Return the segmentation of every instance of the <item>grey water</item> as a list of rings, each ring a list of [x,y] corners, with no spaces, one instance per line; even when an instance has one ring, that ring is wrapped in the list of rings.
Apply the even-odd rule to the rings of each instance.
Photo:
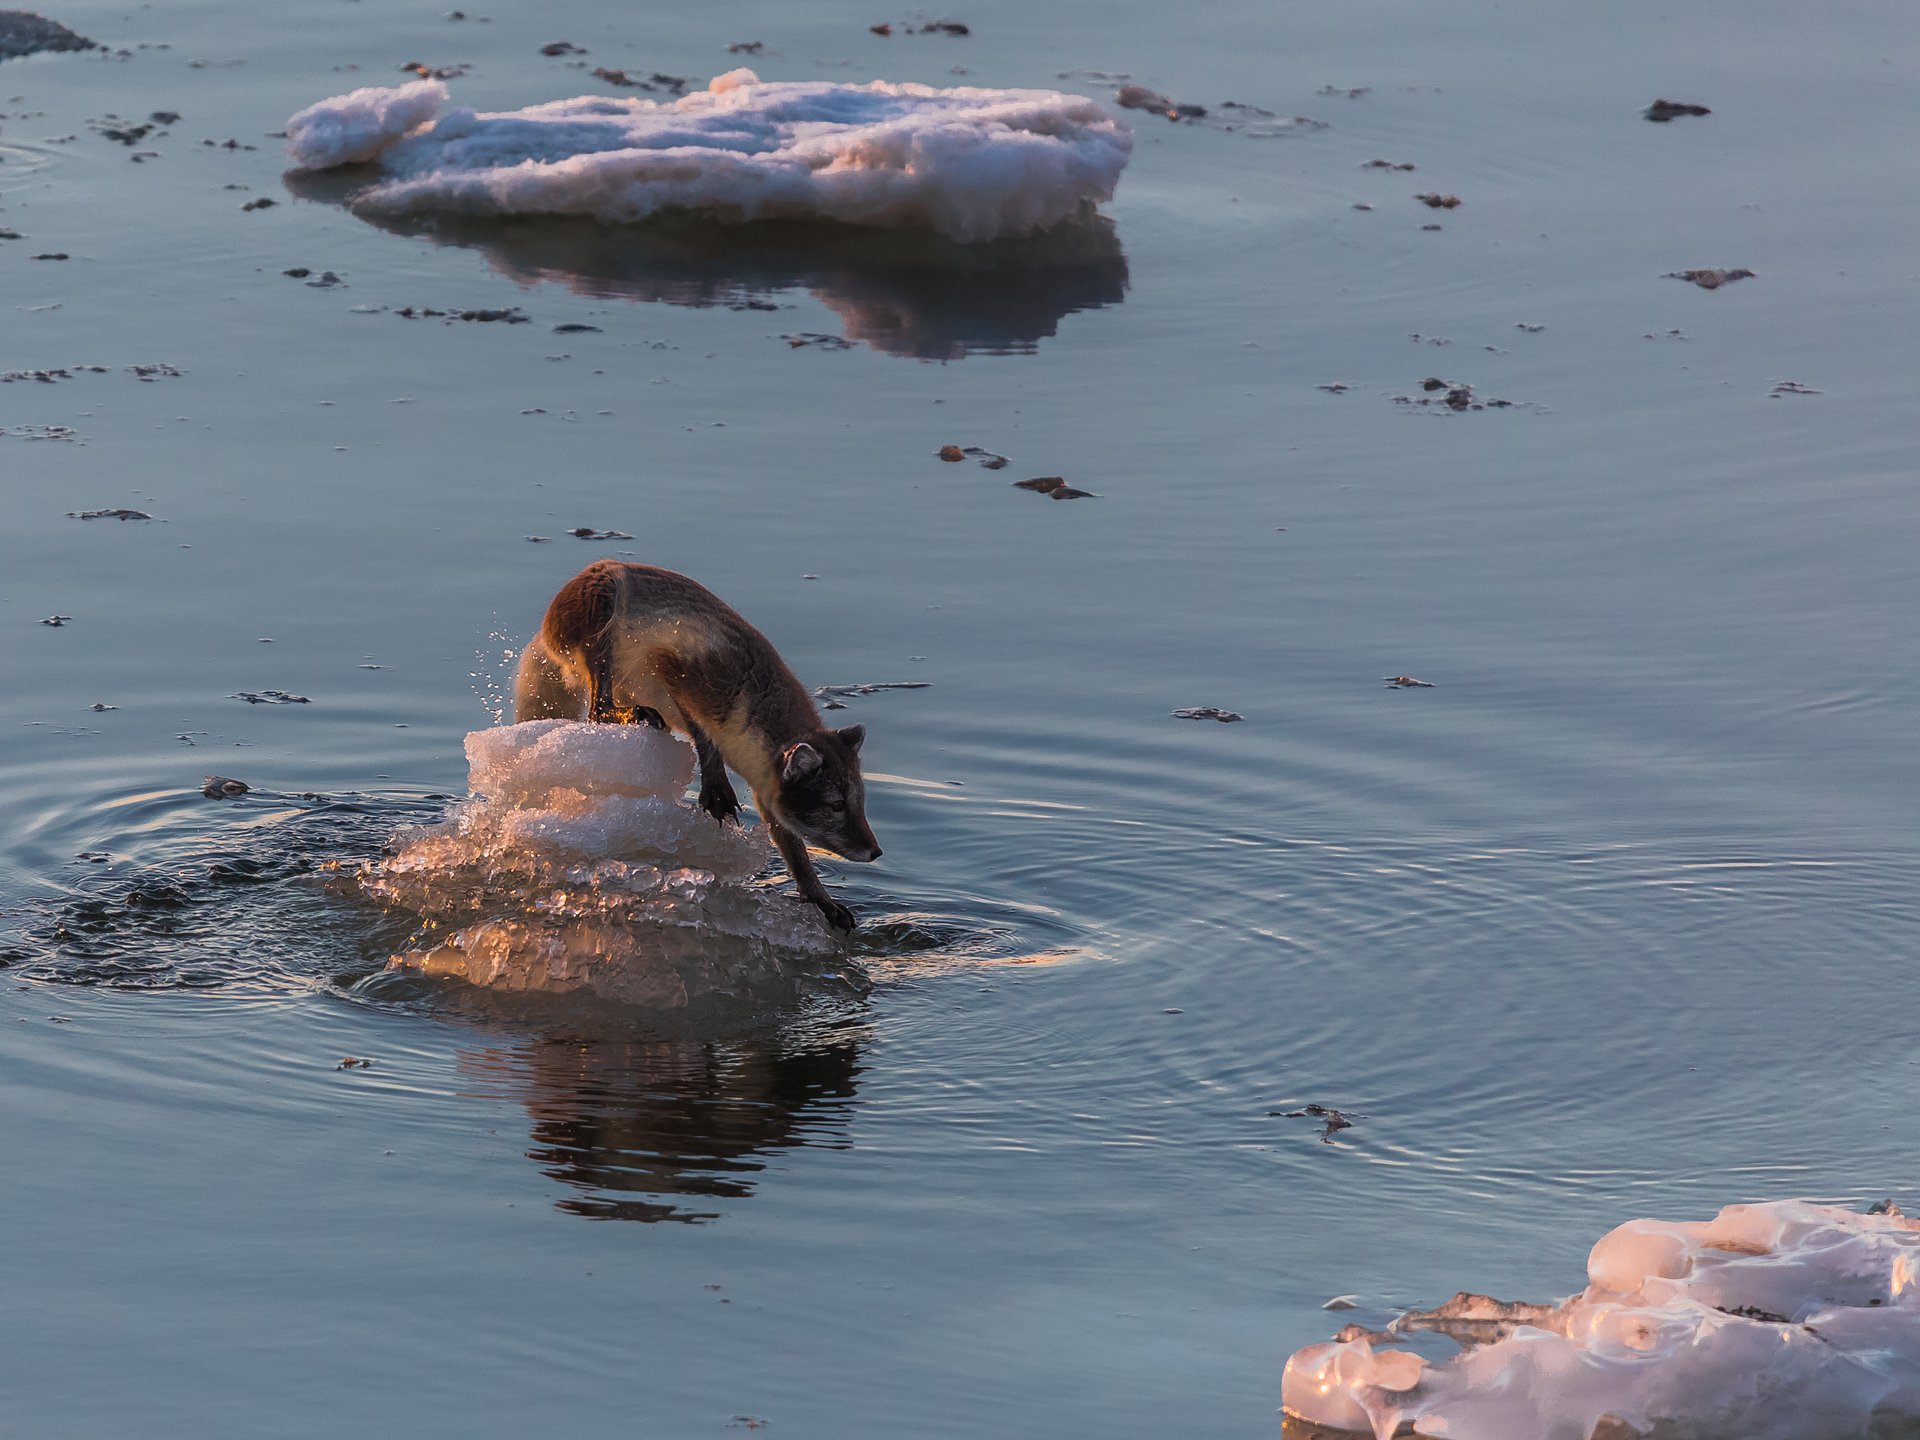
[[[0,1133],[8,1431],[40,1437],[771,1433],[780,1437],[1274,1435],[1284,1357],[1336,1328],[1322,1302],[1351,1292],[1369,1317],[1469,1288],[1542,1299],[1579,1289],[1588,1245],[1618,1221],[1796,1194],[1852,1203],[1920,1193],[1911,971],[1920,942],[1915,396],[1920,39],[1903,4],[1033,6],[969,0],[966,37],[908,33],[906,13],[847,3],[449,8],[445,0],[68,2],[53,16],[112,49],[0,61],[0,245]],[[509,660],[559,582],[602,553],[694,574],[764,628],[809,685],[927,681],[846,701],[868,730],[869,812],[886,858],[827,877],[868,924],[853,953],[871,987],[691,1030],[592,1005],[537,1007],[384,971],[407,928],[327,882],[464,791],[463,734],[497,719]],[[589,69],[1056,87],[1109,97],[1122,74],[1210,113],[1187,123],[1129,110],[1138,145],[1104,221],[1075,236],[964,256],[896,237],[370,224],[285,167],[273,134],[296,109],[419,63],[451,67],[454,103],[501,109],[603,89]],[[403,308],[520,310],[527,323],[403,317]],[[1096,495],[1058,503],[1009,483],[1046,474]],[[1711,292],[1666,274],[1709,266],[1756,272]],[[1008,455],[1002,471],[935,458],[950,443]],[[1349,1113],[1349,1130],[1273,1114],[1313,1103]],[[1451,410],[1428,378],[1510,406]],[[1656,96],[1713,113],[1649,124]],[[252,785],[239,801],[202,796],[209,774]],[[153,521],[67,518],[115,506]]]

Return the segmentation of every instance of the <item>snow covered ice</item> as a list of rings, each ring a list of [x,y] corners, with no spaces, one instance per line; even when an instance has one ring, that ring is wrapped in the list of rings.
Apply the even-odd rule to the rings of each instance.
[[[1588,1257],[1589,1288],[1557,1307],[1513,1305],[1465,1294],[1434,1311],[1403,1315],[1389,1330],[1306,1347],[1290,1357],[1283,1379],[1283,1406],[1291,1421],[1385,1439],[1402,1428],[1451,1440],[1585,1440],[1596,1434],[1643,1433],[1703,1440],[1849,1440],[1868,1435],[1920,1434],[1920,1223],[1892,1209],[1866,1214],[1800,1201],[1728,1206],[1708,1222],[1629,1221],[1602,1238]],[[1449,1361],[1434,1364],[1394,1343],[1420,1329],[1450,1334],[1468,1348]]]
[[[728,220],[812,219],[866,226],[925,226],[964,243],[1025,235],[1081,217],[1110,198],[1133,145],[1130,129],[1092,99],[1043,90],[941,89],[910,83],[763,82],[743,68],[715,78],[707,90],[669,101],[607,96],[578,97],[495,114],[457,107],[434,119],[449,92],[438,80],[362,90],[314,104],[287,121],[288,150],[296,166],[312,170],[377,159],[382,176],[352,200],[355,209],[385,214],[580,215],[612,223],[639,221],[665,211],[693,211]]]
[[[500,991],[589,992],[604,999],[668,1012],[778,1002],[810,979],[860,985],[813,906],[757,881],[772,855],[763,828],[719,824],[683,798],[695,768],[690,745],[652,728],[544,720],[472,732],[465,741],[474,798],[455,806],[444,823],[400,836],[395,853],[366,867],[356,880],[362,895],[420,916],[424,928],[419,946],[391,959],[388,968],[456,978]]]

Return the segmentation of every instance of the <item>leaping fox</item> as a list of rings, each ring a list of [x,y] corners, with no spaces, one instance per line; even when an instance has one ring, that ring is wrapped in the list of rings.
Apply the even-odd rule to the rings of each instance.
[[[522,653],[516,679],[515,720],[558,718],[649,725],[683,731],[695,746],[700,776],[699,805],[720,822],[737,816],[741,805],[727,775],[728,766],[744,778],[801,893],[836,929],[855,929],[853,912],[828,895],[806,851],[809,842],[855,862],[871,862],[882,854],[864,814],[864,787],[858,755],[866,734],[863,725],[823,728],[812,698],[764,635],[706,588],[684,575],[656,567],[600,559],[563,585],[548,607],[539,632]]]

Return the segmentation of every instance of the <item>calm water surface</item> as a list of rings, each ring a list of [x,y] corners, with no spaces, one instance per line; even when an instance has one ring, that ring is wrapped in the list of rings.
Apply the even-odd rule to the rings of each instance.
[[[443,1],[122,7],[72,0],[57,16],[128,53],[0,63],[0,275],[0,370],[106,367],[0,384],[0,1030],[7,1411],[21,1435],[722,1435],[760,1418],[780,1437],[1272,1435],[1284,1356],[1334,1329],[1320,1302],[1356,1292],[1365,1317],[1467,1287],[1538,1298],[1577,1289],[1590,1240],[1619,1220],[1783,1195],[1915,1198],[1916,681],[1916,33],[1902,4],[1638,6],[970,5],[971,38],[867,34],[884,7],[550,5],[453,23]],[[861,699],[883,862],[830,877],[873,926],[860,951],[873,991],[687,1035],[581,1007],[540,1011],[378,974],[405,931],[327,889],[314,868],[365,857],[464,788],[463,733],[493,720],[508,662],[559,581],[602,552],[692,572],[762,624],[809,684],[928,680]],[[1118,71],[1182,99],[1326,121],[1267,136],[1145,117],[1109,223],[1066,242],[959,259],[897,242],[524,226],[386,231],[339,207],[337,186],[283,182],[275,132],[294,109],[418,62],[471,64],[455,102],[505,108],[599,88],[538,46],[565,38],[599,64],[704,78],[750,57],[765,78],[896,78],[1109,91]],[[1456,413],[1410,404],[1430,376],[1515,405]],[[526,325],[401,318],[406,307],[522,309]],[[1283,1111],[1312,1101],[1361,1117],[1331,1142]],[[1653,126],[1637,112],[1657,95],[1711,105],[1712,116]],[[159,109],[183,118],[128,147],[98,131]],[[1055,504],[1007,482],[1049,473],[1101,497]],[[1759,272],[1712,294],[1662,274],[1707,265]],[[933,458],[949,442],[1010,455],[1002,472]],[[199,795],[209,772],[257,787],[235,804]],[[106,505],[149,510],[155,523],[65,518]],[[1196,704],[1242,712],[1235,726],[1171,718]],[[228,696],[273,687],[313,703],[251,706]]]

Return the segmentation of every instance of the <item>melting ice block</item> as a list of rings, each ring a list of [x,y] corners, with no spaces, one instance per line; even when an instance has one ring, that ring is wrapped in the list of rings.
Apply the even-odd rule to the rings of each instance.
[[[744,68],[714,79],[707,90],[667,101],[605,96],[580,97],[491,114],[458,107],[433,120],[448,91],[439,81],[360,90],[307,107],[287,122],[288,150],[297,168],[320,169],[377,158],[384,177],[354,197],[354,208],[389,214],[434,211],[481,215],[582,215],[608,222],[635,222],[666,210],[694,211],[729,220],[811,219],[871,226],[926,226],[964,243],[1027,234],[1076,218],[1110,198],[1132,147],[1131,130],[1092,99],[1043,90],[940,89],[913,83],[764,82]]]
[[[1283,1407],[1292,1421],[1386,1439],[1401,1428],[1450,1440],[1581,1440],[1622,1431],[1713,1440],[1847,1440],[1873,1433],[1920,1434],[1920,1223],[1893,1210],[1864,1214],[1800,1201],[1729,1206],[1707,1222],[1630,1221],[1592,1247],[1588,1288],[1557,1307],[1506,1305],[1471,1295],[1397,1320],[1390,1333],[1309,1346],[1291,1356],[1282,1381]],[[1441,1364],[1390,1346],[1394,1337],[1416,1329],[1448,1332],[1468,1348]]]
[[[388,968],[459,978],[502,991],[584,992],[655,1009],[682,1010],[713,1002],[759,1003],[787,997],[800,979],[827,972],[795,962],[838,958],[838,949],[813,906],[753,883],[767,866],[771,853],[763,828],[718,823],[683,798],[696,766],[690,745],[647,727],[546,720],[473,732],[466,741],[473,798],[454,807],[443,824],[406,834],[393,854],[365,868],[357,884],[370,898],[414,912],[427,924],[419,947],[393,958]],[[852,971],[834,970],[839,981],[860,983]]]

